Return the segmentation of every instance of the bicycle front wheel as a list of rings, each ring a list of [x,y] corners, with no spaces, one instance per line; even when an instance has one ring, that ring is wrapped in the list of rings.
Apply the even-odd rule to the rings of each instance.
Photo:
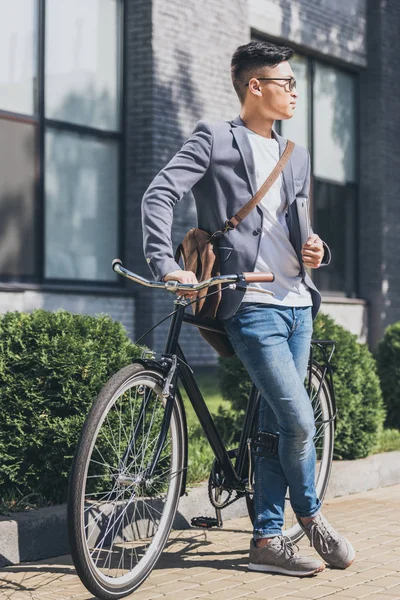
[[[318,499],[322,501],[325,495],[329,481],[331,470],[333,456],[334,442],[334,423],[333,419],[334,413],[333,403],[331,390],[328,381],[323,376],[321,368],[317,363],[313,363],[311,369],[311,385],[310,400],[313,406],[316,431],[314,438],[314,442],[316,454],[315,486]],[[303,537],[304,533],[297,521],[296,516],[290,504],[290,494],[288,489],[285,500],[284,523],[282,534],[288,537],[291,541],[295,543]],[[253,495],[248,493],[246,497],[248,510],[250,518],[253,524],[255,517]],[[309,375],[307,374],[307,382]]]
[[[162,396],[163,377],[161,373],[144,369],[143,365],[133,364],[115,374],[101,391],[86,420],[76,452],[70,480],[68,508],[68,518],[71,552],[78,575],[88,590],[102,600],[118,599],[132,593],[149,575],[167,542],[179,501],[184,465],[185,420],[180,402],[167,400]]]

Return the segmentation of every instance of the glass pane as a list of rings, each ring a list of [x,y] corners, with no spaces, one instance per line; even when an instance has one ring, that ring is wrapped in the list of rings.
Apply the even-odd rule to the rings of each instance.
[[[0,109],[18,113],[33,114],[34,110],[34,78],[36,74],[36,4],[35,0],[0,0]]]
[[[99,128],[113,130],[118,129],[118,57],[118,0],[51,0],[46,3],[46,117]]]
[[[292,118],[282,121],[282,135],[298,144],[307,148],[309,147],[308,132],[308,65],[306,59],[298,55],[294,55],[290,62],[294,74],[296,78],[298,96],[296,108]]]
[[[111,269],[111,261],[117,254],[118,200],[118,145],[113,142],[105,142],[84,136],[50,130],[46,135],[46,219],[45,228],[46,250],[45,273],[47,278],[100,281],[114,280],[116,276]]]
[[[8,276],[33,276],[35,272],[35,175],[36,171],[35,164],[36,129],[33,125],[0,119],[0,139],[8,141],[0,145],[0,274]]]
[[[356,207],[357,187],[353,184],[342,186],[328,183],[315,180],[314,188],[315,192],[314,204],[315,224],[314,230],[329,245],[332,255],[330,266],[313,270],[313,278],[321,291],[330,292],[341,292],[351,296],[356,292],[356,250],[357,246],[356,237]]]
[[[354,97],[355,89],[354,78],[350,75],[332,67],[328,67],[317,63],[315,69],[314,92],[314,172],[315,176],[340,183],[355,182],[355,130]]]

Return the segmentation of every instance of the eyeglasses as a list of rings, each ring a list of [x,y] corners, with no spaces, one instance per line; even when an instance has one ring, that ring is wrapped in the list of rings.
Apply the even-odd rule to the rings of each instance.
[[[256,79],[266,81],[272,80],[271,81],[281,80],[279,81],[285,81],[289,82],[289,91],[293,91],[296,87],[296,80],[294,77],[286,78],[267,78],[259,77]],[[244,85],[248,87],[249,83],[249,82]]]

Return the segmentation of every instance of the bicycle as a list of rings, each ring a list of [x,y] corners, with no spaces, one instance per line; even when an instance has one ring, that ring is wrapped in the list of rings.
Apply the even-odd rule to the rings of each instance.
[[[192,519],[192,525],[199,527],[222,526],[221,510],[239,498],[245,497],[250,517],[254,521],[253,490],[253,457],[257,410],[260,396],[254,384],[250,393],[238,448],[226,449],[179,344],[179,336],[183,322],[217,331],[224,331],[221,323],[185,313],[185,308],[192,302],[179,295],[175,300],[164,352],[158,357],[150,352],[144,352],[141,358],[116,373],[101,390],[86,419],[75,454],[70,480],[68,504],[68,523],[72,557],[79,577],[89,591],[102,600],[118,599],[130,594],[140,586],[152,571],[168,540],[180,498],[185,493],[188,455],[187,426],[180,385],[184,388],[215,456],[209,479],[209,498],[216,512],[216,518],[202,517]],[[328,484],[332,460],[336,409],[330,362],[335,346],[333,340],[312,340],[307,380],[307,388],[314,410],[316,426],[315,444],[317,452],[316,486],[318,496],[322,501]],[[215,277],[196,285],[173,282],[154,282],[128,271],[117,258],[112,265],[116,272],[140,284],[174,293],[181,291],[199,291],[217,284],[228,285],[233,289],[247,284],[246,280],[256,281],[256,274],[226,275]],[[290,506],[290,497],[286,496],[284,534],[293,542],[299,541],[303,533]],[[316,345],[321,349],[324,363],[313,359],[313,349]],[[266,281],[266,274],[259,274],[261,280]],[[274,280],[273,274],[269,273],[269,282]]]

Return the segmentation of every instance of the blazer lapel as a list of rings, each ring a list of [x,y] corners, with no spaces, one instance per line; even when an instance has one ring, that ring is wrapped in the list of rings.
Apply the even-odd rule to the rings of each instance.
[[[253,195],[255,195],[257,191],[257,186],[254,160],[252,151],[248,137],[244,127],[244,123],[242,121],[240,126],[236,125],[232,127],[232,131],[242,158],[247,176],[249,180],[251,190]],[[239,118],[241,122],[240,116],[231,123],[234,124]]]

